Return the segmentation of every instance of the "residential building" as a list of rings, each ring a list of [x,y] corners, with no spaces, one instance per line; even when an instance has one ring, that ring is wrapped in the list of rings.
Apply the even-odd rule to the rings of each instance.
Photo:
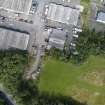
[[[105,0],[101,0],[102,4],[105,5]]]
[[[0,9],[2,9],[16,13],[24,14],[28,15],[31,7],[32,1],[33,0],[1,0],[0,3]]]
[[[34,0],[0,0],[0,15],[11,18],[12,18],[27,19],[30,13],[33,13],[34,9],[36,9],[33,4],[34,3],[36,3],[32,1]]]

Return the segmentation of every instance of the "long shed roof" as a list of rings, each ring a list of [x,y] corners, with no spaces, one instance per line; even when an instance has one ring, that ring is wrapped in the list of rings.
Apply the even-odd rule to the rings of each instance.
[[[0,49],[3,50],[1,49],[6,50],[12,48],[23,50],[26,50],[28,45],[29,39],[29,34],[19,32],[15,31],[2,28],[0,28]]]
[[[10,11],[18,13],[21,13],[28,14],[31,7],[32,1],[33,0],[0,0],[0,8]]]
[[[79,10],[68,7],[62,6],[63,5],[59,5],[52,3],[49,5],[49,10],[47,15],[47,19],[62,23],[69,25],[73,25],[76,26],[78,22],[78,19],[80,14]]]

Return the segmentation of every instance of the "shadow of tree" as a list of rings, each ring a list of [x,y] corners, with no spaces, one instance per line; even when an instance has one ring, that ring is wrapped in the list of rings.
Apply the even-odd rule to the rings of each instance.
[[[38,105],[88,105],[85,103],[81,103],[76,100],[75,100],[71,97],[60,95],[50,95],[47,93],[41,93],[38,98]]]
[[[22,83],[21,84],[18,89],[18,93],[22,100],[24,104],[25,105],[30,105],[28,104],[35,105],[86,105],[86,103],[81,103],[71,97],[67,96],[59,95],[61,94],[52,95],[46,92],[44,92],[40,93],[40,92],[36,84],[36,83],[33,82],[33,80],[28,80],[30,81],[24,80],[20,82]]]

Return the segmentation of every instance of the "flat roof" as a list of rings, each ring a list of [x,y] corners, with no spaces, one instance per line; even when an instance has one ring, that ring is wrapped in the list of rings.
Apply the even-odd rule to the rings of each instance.
[[[98,22],[105,23],[105,12],[99,12],[97,16],[97,19],[96,19]]]
[[[0,49],[2,50],[6,50],[12,48],[14,48],[22,50],[27,50],[27,48],[29,40],[29,34],[19,32],[7,29],[3,28],[0,28]]]
[[[68,25],[72,25],[76,26],[77,25],[80,13],[80,11],[76,9],[74,9],[70,7],[66,7],[62,5],[58,5],[53,3],[50,3],[48,12],[47,17],[47,19],[58,22],[63,23]]]
[[[50,35],[49,41],[49,45],[51,45],[51,46],[62,50],[64,47],[65,42],[66,38],[66,32],[58,29],[53,29],[52,33]]]
[[[0,8],[5,10],[17,13],[27,14],[28,15],[31,7],[32,1],[33,0],[0,0]]]

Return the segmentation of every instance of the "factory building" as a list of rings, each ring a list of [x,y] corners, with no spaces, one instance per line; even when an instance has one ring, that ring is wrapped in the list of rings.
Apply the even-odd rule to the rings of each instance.
[[[0,50],[16,49],[23,50],[27,50],[28,45],[30,36],[28,33],[23,32],[19,32],[17,31],[4,28],[0,28]]]

